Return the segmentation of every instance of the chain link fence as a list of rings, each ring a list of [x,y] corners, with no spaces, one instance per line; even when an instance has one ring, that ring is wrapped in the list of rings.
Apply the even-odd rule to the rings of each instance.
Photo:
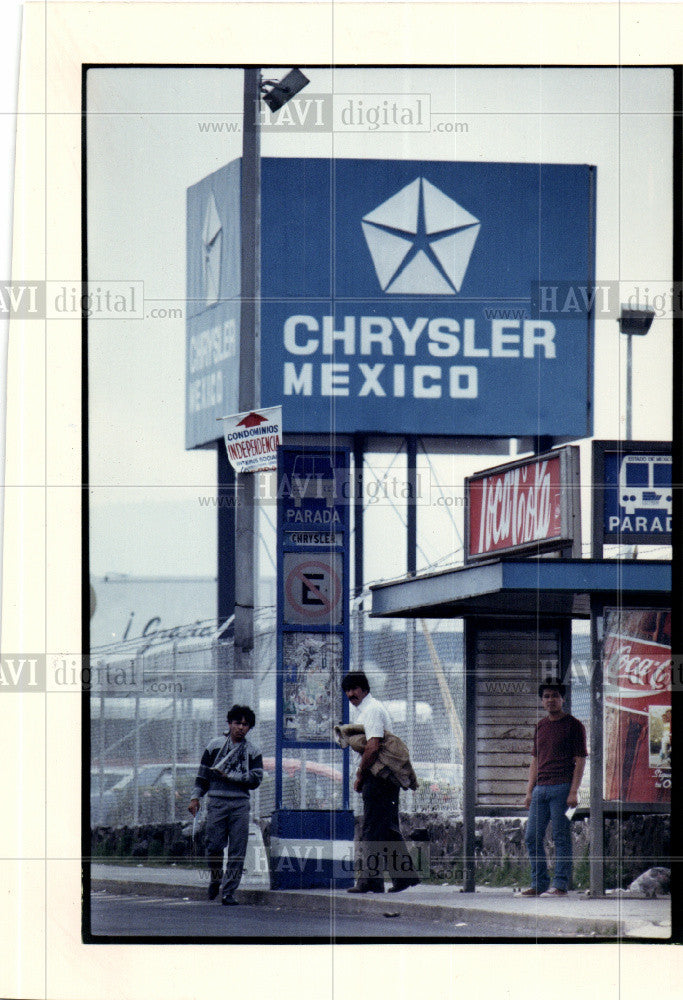
[[[251,798],[255,817],[267,818],[275,808],[276,680],[276,632],[273,620],[257,623],[253,656],[253,679],[235,678],[232,639],[221,637],[168,644],[140,651],[93,650],[94,675],[107,680],[90,690],[90,808],[91,827],[170,823],[188,818],[187,807],[201,753],[208,742],[225,729],[226,711],[233,702],[251,704],[258,720],[250,736],[261,748],[264,759],[264,782]],[[410,812],[459,813],[462,807],[464,748],[463,733],[464,709],[463,634],[460,620],[374,620],[358,606],[352,614],[350,668],[367,673],[373,694],[387,704],[397,734],[407,743],[418,779],[418,789],[402,794],[402,808]],[[338,747],[285,751],[282,769],[283,807],[293,809],[341,809],[343,802],[343,756]],[[590,712],[589,677],[582,664],[589,664],[588,634],[580,629],[574,635],[572,712],[587,724]],[[339,713],[330,723],[340,721],[344,695],[333,691],[332,700]],[[358,812],[361,797],[350,791],[350,802]]]

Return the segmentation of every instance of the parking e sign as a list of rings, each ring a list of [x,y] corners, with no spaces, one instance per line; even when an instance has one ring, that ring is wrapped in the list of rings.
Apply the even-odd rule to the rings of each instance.
[[[277,734],[276,755],[281,759],[283,747],[319,747],[330,743],[333,723],[344,716],[345,706],[341,690],[341,680],[349,665],[349,511],[350,507],[349,476],[350,452],[346,449],[284,446],[279,449],[277,490],[278,502],[278,609]],[[281,785],[276,781],[276,798],[280,795]]]

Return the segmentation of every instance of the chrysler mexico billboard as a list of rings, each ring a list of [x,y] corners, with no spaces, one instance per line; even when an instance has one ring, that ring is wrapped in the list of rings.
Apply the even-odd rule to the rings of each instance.
[[[282,405],[285,433],[339,432],[485,436],[586,436],[592,433],[591,397],[593,333],[590,307],[547,313],[533,291],[540,283],[576,282],[584,290],[593,286],[595,169],[590,166],[570,165],[288,158],[262,160],[261,197],[261,406]],[[238,247],[239,172],[232,163],[188,191],[188,296],[197,311],[188,320],[188,448],[218,438],[214,419],[233,409],[239,332],[232,332]]]

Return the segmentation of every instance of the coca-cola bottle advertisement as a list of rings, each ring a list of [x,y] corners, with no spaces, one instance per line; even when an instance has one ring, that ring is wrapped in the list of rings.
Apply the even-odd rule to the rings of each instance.
[[[647,803],[667,803],[671,801],[671,614],[670,610],[636,609],[606,609],[603,651],[605,759],[605,800]]]

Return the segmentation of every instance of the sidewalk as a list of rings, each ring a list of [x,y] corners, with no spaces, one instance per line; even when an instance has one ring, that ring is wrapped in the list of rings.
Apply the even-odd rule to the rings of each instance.
[[[539,937],[570,936],[578,937],[668,939],[671,928],[671,901],[669,897],[654,899],[633,899],[618,897],[591,899],[584,894],[572,892],[566,898],[527,898],[510,888],[481,887],[474,893],[463,893],[457,886],[425,884],[414,887],[401,894],[348,895],[344,890],[317,889],[276,891],[270,889],[264,876],[245,875],[236,897],[244,904],[296,907],[318,912],[329,912],[331,904],[338,913],[382,916],[387,912],[405,914],[413,919],[463,921],[474,916],[498,915],[512,923],[526,927],[532,926]],[[206,899],[207,881],[205,872],[173,866],[120,865],[93,863],[91,867],[91,888],[93,892],[104,890],[168,898]]]

